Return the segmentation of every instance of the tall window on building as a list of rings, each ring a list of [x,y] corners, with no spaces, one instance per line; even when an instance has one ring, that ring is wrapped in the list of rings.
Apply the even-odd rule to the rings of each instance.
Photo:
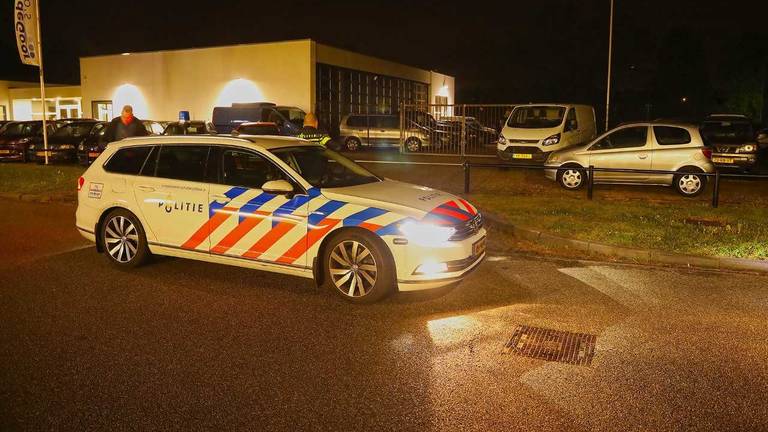
[[[426,104],[428,100],[428,85],[424,83],[377,74],[349,69],[318,63],[316,73],[316,106],[315,111],[322,127],[327,130],[333,136],[337,136],[341,118],[347,114],[398,114],[401,104]]]

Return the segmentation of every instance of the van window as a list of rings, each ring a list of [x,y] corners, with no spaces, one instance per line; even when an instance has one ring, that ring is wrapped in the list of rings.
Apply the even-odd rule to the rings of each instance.
[[[558,126],[563,122],[563,118],[565,114],[565,108],[556,106],[524,106],[515,108],[507,123],[508,126],[514,128],[525,128],[529,129],[542,128],[552,128]]]
[[[691,138],[690,133],[685,129],[676,127],[660,126],[654,126],[653,129],[656,140],[660,145],[677,145],[691,143]]]
[[[221,184],[233,186],[241,186],[256,189],[261,189],[263,184],[269,181],[282,179],[290,181],[281,170],[270,161],[258,154],[251,152],[233,149],[227,149],[222,152],[221,163]]]
[[[202,182],[205,178],[206,165],[210,147],[206,146],[184,145],[186,146],[171,146],[161,146],[157,164],[156,176],[171,179]]]
[[[131,147],[119,149],[107,162],[104,166],[105,171],[118,174],[139,175],[143,165],[149,154],[152,147],[146,146],[148,147]]]
[[[571,108],[568,110],[568,114],[566,118],[565,131],[573,131],[578,130],[578,123],[576,115],[576,110],[575,108]]]
[[[591,147],[590,150],[597,150],[620,149],[645,147],[647,140],[647,126],[638,126],[636,127],[629,127],[615,131],[606,136]]]

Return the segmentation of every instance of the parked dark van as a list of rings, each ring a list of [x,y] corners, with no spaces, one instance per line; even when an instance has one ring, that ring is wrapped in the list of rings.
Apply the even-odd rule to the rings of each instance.
[[[265,102],[258,103],[234,103],[229,107],[215,107],[213,111],[212,120],[217,131],[221,134],[229,134],[242,123],[251,122],[271,122],[277,125],[283,135],[292,136],[296,136],[302,128],[306,113],[299,108],[290,106],[280,106],[273,103]]]

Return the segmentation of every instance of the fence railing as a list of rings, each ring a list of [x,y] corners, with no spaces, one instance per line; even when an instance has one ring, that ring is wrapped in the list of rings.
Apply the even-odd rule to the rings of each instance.
[[[499,134],[514,105],[508,104],[457,104],[449,105],[427,104],[403,104],[400,111],[400,124],[401,128],[400,147],[402,153],[461,156],[492,156],[496,154],[496,146]]]
[[[515,169],[522,170],[536,170],[541,171],[548,170],[557,171],[564,168],[551,167],[542,165],[535,165],[483,162],[476,162],[465,160],[460,163],[455,163],[400,161],[355,160],[359,163],[387,164],[398,165],[415,165],[452,166],[463,169],[463,192],[468,195],[471,190],[471,173],[473,168]],[[599,181],[595,182],[595,173],[608,173],[648,174],[657,175],[682,175],[679,171],[633,169],[617,168],[601,168],[590,166],[582,169],[586,176],[586,182],[585,186],[587,199],[592,200],[594,196],[595,184],[604,184]],[[722,173],[718,171],[713,173],[696,172],[697,175],[708,179],[713,179],[711,206],[715,208],[719,208],[721,180],[729,179],[768,180],[768,175],[758,174],[748,174]]]

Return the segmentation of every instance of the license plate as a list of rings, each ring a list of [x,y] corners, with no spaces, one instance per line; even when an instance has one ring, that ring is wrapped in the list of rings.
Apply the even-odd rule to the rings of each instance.
[[[4,150],[0,150],[0,154],[10,154],[10,150],[8,150],[2,149]]]
[[[513,153],[512,157],[515,159],[532,159],[532,154],[527,154],[523,153],[519,154],[517,153]]]
[[[734,161],[735,160],[731,158],[713,157],[712,160],[712,162],[717,163],[721,163],[732,164]]]
[[[90,152],[89,154],[88,152],[88,157],[95,158],[97,158],[100,154],[101,153],[94,152]]]
[[[486,248],[486,237],[484,237],[472,244],[472,255],[474,256],[478,256],[485,252]]]
[[[44,157],[46,156],[46,152],[42,151],[38,151],[37,153],[36,151],[36,156],[40,157]],[[51,156],[52,154],[53,153],[49,151],[48,154],[48,156]]]

